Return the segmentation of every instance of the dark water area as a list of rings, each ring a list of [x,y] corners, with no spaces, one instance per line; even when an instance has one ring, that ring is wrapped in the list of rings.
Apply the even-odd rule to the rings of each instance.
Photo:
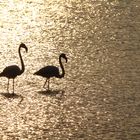
[[[0,76],[0,139],[5,140],[95,140],[139,140],[140,134],[140,81],[140,20],[140,2],[136,0],[83,0],[40,0],[34,1],[30,0],[22,1],[14,1],[0,2],[0,30],[1,36],[0,40],[1,44],[0,55],[1,53],[0,73],[7,65],[16,64],[21,67],[17,50],[20,43],[23,42],[28,46],[28,54],[23,49],[21,51],[25,65],[25,72],[20,76],[15,79],[15,94],[14,96],[6,92],[7,84],[7,79]],[[50,91],[43,90],[43,86],[45,79],[41,77],[33,75],[34,72],[45,66],[50,65],[58,66],[61,73],[58,58],[61,53],[65,53],[68,58],[68,62],[62,61],[65,69],[65,77],[61,79],[52,78],[50,82]],[[10,91],[12,91],[12,79],[10,82]]]

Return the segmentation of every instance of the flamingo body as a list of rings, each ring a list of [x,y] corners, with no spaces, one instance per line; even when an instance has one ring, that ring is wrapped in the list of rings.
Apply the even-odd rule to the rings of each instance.
[[[58,77],[59,73],[59,69],[57,67],[53,66],[47,66],[40,69],[40,70],[33,74],[47,78],[56,77]]]
[[[12,66],[8,66],[2,71],[4,72],[0,73],[0,76],[6,77],[10,79],[12,78],[16,78],[19,74],[20,76],[20,68],[16,65],[10,65]]]

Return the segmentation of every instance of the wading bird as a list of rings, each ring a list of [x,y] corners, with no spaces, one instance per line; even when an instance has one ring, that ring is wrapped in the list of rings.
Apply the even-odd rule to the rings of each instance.
[[[60,75],[59,68],[55,66],[46,66],[42,68],[38,71],[33,74],[36,75],[41,76],[45,78],[46,78],[46,80],[43,87],[44,89],[46,84],[48,81],[48,91],[49,89],[49,81],[51,77],[62,78],[64,77],[65,73],[65,71],[62,63],[61,58],[64,58],[66,61],[67,64],[67,58],[65,54],[63,52],[61,55],[60,53],[59,59],[59,63],[62,70],[62,72]]]
[[[16,65],[7,66],[0,74],[0,77],[7,77],[8,79],[7,90],[9,94],[9,79],[13,79],[13,95],[14,93],[14,80],[15,78],[23,73],[25,69],[24,63],[21,55],[21,48],[24,48],[26,51],[27,53],[28,49],[24,43],[21,43],[19,47],[18,52],[21,63],[21,69]]]

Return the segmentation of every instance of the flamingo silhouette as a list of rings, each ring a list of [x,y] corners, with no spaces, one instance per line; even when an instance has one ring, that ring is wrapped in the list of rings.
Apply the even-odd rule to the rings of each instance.
[[[49,89],[49,82],[51,77],[62,78],[64,77],[65,73],[65,71],[62,63],[61,58],[64,58],[66,61],[67,64],[67,58],[65,54],[63,52],[61,55],[60,53],[59,59],[59,63],[62,70],[62,72],[60,75],[59,68],[55,66],[46,66],[42,68],[38,71],[33,74],[36,75],[41,76],[46,78],[46,80],[43,86],[44,89],[46,84],[48,81],[48,91]]]
[[[21,63],[21,69],[16,65],[7,66],[0,74],[0,77],[7,77],[8,79],[7,90],[9,94],[9,79],[13,79],[13,95],[14,93],[14,80],[15,78],[23,73],[25,69],[24,63],[21,55],[21,48],[24,48],[26,51],[27,53],[28,49],[24,43],[21,43],[18,50],[19,56]]]

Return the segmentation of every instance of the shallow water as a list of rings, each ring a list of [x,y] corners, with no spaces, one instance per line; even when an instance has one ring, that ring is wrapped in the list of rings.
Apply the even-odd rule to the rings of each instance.
[[[8,94],[6,90],[7,86],[7,78],[1,77],[0,81],[0,139],[7,140],[36,140],[40,139],[57,140],[138,140],[140,136],[140,96],[139,92],[140,78],[139,74],[140,66],[139,64],[140,60],[140,38],[140,3],[136,0],[93,0],[91,1],[87,0],[83,1],[79,0],[28,0],[22,1],[18,0],[12,1],[0,2],[0,28],[1,38],[0,36],[1,47],[0,52],[1,56],[0,71],[2,71],[7,65],[16,64],[20,66],[20,61],[18,55],[18,47],[21,42],[25,43],[29,49],[28,53],[22,50],[23,59],[26,67],[25,73],[15,79],[15,97]],[[45,81],[43,77],[34,76],[33,73],[42,67],[48,65],[55,65],[59,67],[58,57],[61,52],[66,54],[68,58],[68,63],[63,62],[66,74],[63,79],[51,78],[50,91],[46,91],[42,88]],[[10,93],[12,90],[12,79],[10,82]]]

